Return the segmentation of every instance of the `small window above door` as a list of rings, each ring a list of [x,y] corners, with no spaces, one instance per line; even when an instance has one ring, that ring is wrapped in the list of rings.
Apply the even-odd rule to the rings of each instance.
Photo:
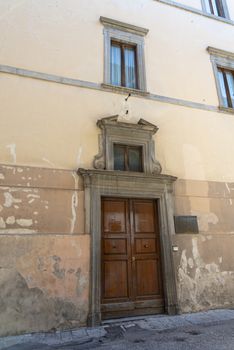
[[[105,118],[98,120],[97,125],[101,130],[102,132],[99,139],[99,153],[94,158],[93,164],[95,169],[99,169],[113,171],[123,171],[135,173],[141,173],[155,175],[160,174],[162,169],[160,163],[155,158],[155,145],[153,136],[159,128],[143,119],[140,119],[137,124],[131,123],[126,123],[118,120],[118,115],[114,116]]]
[[[117,144],[114,144],[114,170],[126,171],[141,172],[143,171],[143,169],[142,162],[143,164],[142,155],[142,147],[140,146],[133,146]]]

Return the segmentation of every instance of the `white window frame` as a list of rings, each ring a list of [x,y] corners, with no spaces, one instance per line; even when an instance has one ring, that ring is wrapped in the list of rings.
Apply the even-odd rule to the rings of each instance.
[[[223,99],[221,90],[219,77],[218,70],[219,67],[226,69],[228,69],[234,71],[234,53],[226,51],[211,47],[206,48],[210,54],[210,58],[212,63],[215,79],[217,90],[219,102],[219,109],[233,113],[234,113],[234,108],[226,107],[225,107]]]
[[[104,33],[104,85],[108,85],[114,88],[129,91],[140,91],[145,92],[147,91],[146,86],[145,60],[144,53],[144,36],[148,33],[148,29],[143,28],[132,25],[104,17],[100,17],[100,21],[104,26],[103,35]],[[134,45],[136,46],[137,66],[137,75],[138,87],[137,89],[133,89],[122,86],[111,85],[111,42],[113,41]]]
[[[230,19],[228,8],[226,1],[227,0],[220,0],[222,1],[222,5],[224,10],[224,13],[225,17],[219,16],[217,16],[207,11],[206,4],[205,0],[201,0],[202,6],[203,11],[208,14],[212,16],[214,16],[219,18],[223,18]]]

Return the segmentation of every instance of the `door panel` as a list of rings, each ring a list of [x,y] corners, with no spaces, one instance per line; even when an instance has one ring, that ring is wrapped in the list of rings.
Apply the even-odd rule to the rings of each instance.
[[[102,201],[102,286],[102,298],[101,302],[102,318],[118,317],[130,315],[137,315],[161,313],[164,311],[164,302],[162,288],[160,260],[160,249],[159,232],[157,216],[157,203],[153,200],[125,199],[104,198]]]
[[[135,229],[135,233],[155,232],[154,217],[154,208],[153,201],[149,202],[141,202],[137,200],[133,202],[134,217]]]
[[[143,238],[138,238],[135,240],[136,248],[136,254],[141,253],[155,253],[156,251],[156,240],[151,238],[147,239]]]
[[[159,295],[160,293],[160,289],[158,283],[157,272],[157,268],[155,259],[151,259],[147,260],[145,259],[143,260],[138,260],[136,263],[137,294],[137,297],[154,296]],[[148,276],[144,278],[141,277],[144,276]]]
[[[127,254],[127,244],[126,239],[104,239],[104,254]]]
[[[127,281],[128,277],[127,261],[115,261],[111,260],[113,261],[106,261],[104,265],[104,276],[105,274],[104,288],[103,295],[104,293],[104,298],[124,298],[128,297]]]
[[[126,223],[125,216],[126,206],[126,202],[124,201],[104,201],[103,204],[104,225],[104,232],[115,232],[113,233],[120,232],[125,232],[126,230]]]

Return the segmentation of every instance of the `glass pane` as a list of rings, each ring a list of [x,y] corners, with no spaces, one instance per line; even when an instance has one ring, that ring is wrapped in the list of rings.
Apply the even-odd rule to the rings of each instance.
[[[129,165],[129,169],[130,171],[141,172],[142,170],[142,156],[141,147],[129,147],[128,156]]]
[[[111,84],[116,85],[121,85],[121,49],[119,46],[111,45]]]
[[[215,14],[214,15],[218,16],[218,10],[216,2],[216,0],[205,0],[205,7],[207,12],[211,14]]]
[[[212,13],[211,10],[210,4],[210,0],[204,0],[206,10],[208,13]]]
[[[125,147],[118,145],[114,145],[114,170],[119,170],[124,171],[125,169]]]
[[[218,7],[217,2],[219,1],[217,0],[211,0],[212,5],[213,9],[213,12],[212,13],[217,16],[219,16]]]
[[[229,91],[231,96],[232,102],[232,106],[229,107],[234,107],[234,82],[233,73],[231,72],[226,72],[227,79],[228,83]]]
[[[136,88],[136,71],[135,52],[135,48],[125,48],[124,52],[125,68],[125,86],[129,88]]]
[[[227,93],[226,92],[224,81],[222,70],[221,72],[219,69],[218,74],[219,80],[221,93],[222,97],[223,105],[224,107],[228,107]]]

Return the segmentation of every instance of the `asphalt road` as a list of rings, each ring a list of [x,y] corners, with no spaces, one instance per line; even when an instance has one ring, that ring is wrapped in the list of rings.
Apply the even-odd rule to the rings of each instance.
[[[48,345],[35,343],[15,345],[7,348],[7,350],[97,350],[163,350],[234,350],[234,320],[227,321],[222,321],[207,325],[194,325],[167,330],[160,331],[156,330],[143,329],[136,325],[131,326],[127,329],[120,326],[109,327],[106,335],[99,338],[92,338],[82,341],[75,341],[61,345]]]

